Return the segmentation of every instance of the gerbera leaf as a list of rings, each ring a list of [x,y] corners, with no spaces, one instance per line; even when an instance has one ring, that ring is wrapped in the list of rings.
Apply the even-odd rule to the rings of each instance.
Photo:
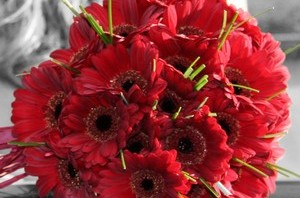
[[[120,156],[123,170],[126,170],[127,168],[125,159],[124,154],[122,149],[120,149]]]
[[[236,84],[228,84],[226,85],[231,86],[239,88],[244,89],[258,93],[261,91],[258,90],[247,86]]]
[[[113,23],[112,8],[112,0],[108,0],[108,17],[109,27],[110,39],[110,43],[114,42],[113,41]]]
[[[213,195],[217,198],[221,197],[219,193],[204,179],[202,178],[199,179],[201,182],[212,194]]]
[[[232,160],[242,165],[243,165],[253,171],[264,177],[268,177],[268,175],[255,167],[251,165],[246,162],[244,162],[244,161],[234,157]]]
[[[200,65],[189,77],[190,80],[193,80],[199,73],[205,69],[206,65],[204,64]]]
[[[233,28],[233,26],[239,14],[240,13],[236,12],[233,17],[230,23],[228,28],[224,33],[220,39],[221,39],[221,40],[218,46],[218,50],[220,50],[224,44],[228,36],[232,30]]]
[[[20,147],[33,147],[44,146],[47,144],[44,142],[21,142],[15,141],[11,141],[7,143],[10,145],[12,145]]]
[[[208,75],[204,75],[196,84],[194,87],[194,89],[198,91],[204,87],[208,82]]]
[[[63,3],[70,9],[75,16],[79,16],[79,14],[73,6],[68,0],[61,0],[62,2]]]
[[[187,69],[184,74],[184,78],[188,78],[191,74],[193,72],[193,68],[192,67],[199,61],[200,57],[198,56],[191,64]]]
[[[283,172],[294,176],[300,178],[300,175],[292,171],[277,165],[269,163],[268,164],[267,162],[266,167],[273,170],[281,171]]]
[[[98,23],[92,15],[88,13],[82,5],[80,5],[80,10],[81,8],[82,12],[86,19],[96,32],[100,37],[105,44],[109,44],[111,43],[109,37],[108,39],[102,27]]]

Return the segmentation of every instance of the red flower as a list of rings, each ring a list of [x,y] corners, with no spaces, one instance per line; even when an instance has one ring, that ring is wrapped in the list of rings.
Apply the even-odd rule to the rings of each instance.
[[[74,21],[70,28],[70,33],[69,37],[70,49],[61,49],[53,51],[50,55],[51,58],[55,59],[68,66],[76,69],[80,71],[83,67],[91,67],[92,65],[90,57],[95,54],[102,50],[103,46],[96,33],[89,25],[87,21],[81,16],[74,18]]]
[[[95,96],[75,96],[71,97],[69,102],[62,114],[63,120],[63,130],[66,135],[62,141],[65,146],[69,148],[71,152],[73,152],[77,160],[82,160],[86,167],[89,167],[93,165],[99,164],[103,165],[108,161],[108,157],[115,157],[120,149],[125,147],[126,138],[131,131],[134,124],[138,123],[142,116],[138,111],[138,106],[131,104],[126,106],[118,96],[107,95]]]
[[[123,171],[122,167],[121,160],[117,158],[112,160],[107,166],[107,170],[101,171],[102,179],[100,180],[99,189],[101,189],[103,197],[122,197],[126,198],[143,197],[151,197],[155,198],[166,197],[178,197],[178,193],[185,194],[188,189],[185,183],[186,181],[180,169],[180,163],[176,162],[176,151],[159,151],[159,150],[146,156],[135,154],[125,151],[124,155],[126,162],[127,169]]]
[[[106,91],[111,91],[118,94],[123,93],[130,103],[131,102],[144,103],[152,105],[157,96],[165,87],[165,82],[158,77],[163,67],[163,63],[157,59],[158,54],[156,49],[148,40],[143,37],[137,37],[135,42],[131,46],[129,53],[124,46],[120,45],[115,46],[109,46],[92,59],[96,69],[84,69],[77,82],[77,89],[80,94],[89,94]]]
[[[230,59],[228,63],[224,69],[225,75],[230,83],[227,84],[235,84],[242,85],[247,87],[254,88],[260,92],[255,92],[247,89],[243,89],[238,87],[234,87],[234,94],[249,97],[255,100],[260,99],[264,100],[269,98],[286,89],[289,76],[288,70],[280,64],[282,60],[282,51],[277,48],[271,50],[265,49],[257,50],[253,47],[251,43],[252,39],[241,34],[232,34],[229,40],[231,48],[231,52]]]
[[[37,184],[36,183],[40,197],[45,197],[49,192],[53,192],[55,197],[77,197],[81,198],[90,197],[96,197],[88,184],[83,182],[79,176],[79,172],[76,168],[75,163],[70,160],[67,155],[63,156],[56,156],[50,149],[41,147],[39,148],[26,148],[24,152],[26,165],[25,170],[27,174],[34,176],[38,176]]]
[[[112,15],[113,21],[113,33],[117,37],[119,41],[123,41],[125,37],[130,37],[139,32],[144,30],[149,25],[158,21],[158,17],[160,17],[163,11],[153,6],[147,7],[145,3],[142,3],[136,0],[114,0],[112,3]],[[94,17],[103,28],[106,31],[108,31],[108,1],[103,1],[104,6],[98,5],[100,4],[93,3],[86,8],[87,12],[93,15]]]
[[[234,156],[239,157],[245,159],[252,156],[253,153],[267,152],[270,151],[269,143],[262,138],[268,131],[272,123],[278,119],[278,116],[270,104],[266,102],[257,102],[243,101],[236,105],[233,100],[226,97],[225,92],[218,89],[214,89],[214,90],[203,92],[203,97],[209,97],[206,103],[210,108],[212,112],[216,113],[216,117],[217,121],[220,126],[226,133],[228,137],[227,143],[234,151]]]
[[[12,113],[12,122],[14,123],[13,132],[14,136],[16,136],[19,141],[39,141],[51,130],[59,128],[58,123],[64,100],[72,90],[72,78],[70,73],[64,69],[51,67],[44,67],[40,66],[39,68],[32,68],[31,73],[23,78],[23,84],[24,88],[16,90],[14,94],[16,98],[12,105],[13,108]]]
[[[232,170],[234,170],[237,178],[233,181],[230,184],[225,181],[223,181],[224,185],[228,188],[233,195],[232,197],[258,198],[265,198],[271,196],[269,195],[275,192],[275,183],[277,175],[275,171],[270,170],[266,168],[261,165],[254,164],[254,166],[263,172],[266,173],[266,177],[259,175],[245,167],[241,166],[231,166]],[[249,164],[253,165],[251,162]]]
[[[163,143],[163,148],[169,150],[174,149],[178,152],[177,159],[183,166],[183,170],[196,175],[197,177],[201,177],[211,182],[216,182],[220,180],[229,167],[229,161],[232,156],[232,150],[226,145],[227,136],[220,128],[215,118],[207,116],[208,110],[206,106],[201,111],[194,114],[192,118],[184,118],[184,116],[176,119],[175,123],[168,126],[172,128],[162,128],[160,136]]]

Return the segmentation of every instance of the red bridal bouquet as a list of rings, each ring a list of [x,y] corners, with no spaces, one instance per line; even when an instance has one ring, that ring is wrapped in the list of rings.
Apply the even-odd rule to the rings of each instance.
[[[285,55],[271,34],[262,32],[251,14],[227,4],[225,0],[104,0],[103,5],[94,3],[78,12],[69,2],[64,1],[74,14],[74,21],[70,28],[69,48],[56,50],[50,54],[51,59],[22,74],[23,87],[15,91],[15,100],[12,104],[12,127],[1,128],[1,149],[9,148],[10,152],[0,158],[1,177],[24,167],[24,172],[0,184],[1,188],[29,175],[39,177],[36,184],[40,196],[45,197],[51,191],[55,197],[152,198],[212,197],[255,198],[267,197],[275,191],[275,181],[278,173],[286,174],[291,172],[275,164],[284,153],[278,142],[290,125],[289,111],[290,99],[286,92],[289,73],[283,64]]]

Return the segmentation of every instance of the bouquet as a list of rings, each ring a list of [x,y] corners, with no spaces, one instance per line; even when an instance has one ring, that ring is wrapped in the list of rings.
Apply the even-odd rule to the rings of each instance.
[[[1,177],[23,168],[24,172],[0,184],[1,188],[29,175],[38,177],[36,185],[40,196],[45,198],[51,191],[55,197],[151,198],[172,197],[235,197],[252,198],[267,197],[274,192],[277,174],[296,174],[276,164],[284,153],[279,144],[280,138],[287,133],[290,123],[289,107],[291,102],[286,90],[289,73],[283,64],[285,55],[272,35],[261,31],[254,17],[247,12],[228,4],[224,0],[104,0],[103,5],[93,3],[85,8],[80,6],[80,14],[68,1],[63,0],[75,16],[69,32],[69,48],[55,50],[50,55],[50,59],[21,74],[23,87],[15,91],[12,114],[13,126],[1,128],[1,149],[10,149],[9,153],[0,157]]]

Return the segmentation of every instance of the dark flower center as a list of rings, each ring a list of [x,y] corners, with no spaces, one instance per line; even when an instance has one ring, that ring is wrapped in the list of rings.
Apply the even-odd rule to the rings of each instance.
[[[191,62],[188,58],[181,56],[172,56],[165,58],[165,61],[169,64],[176,68],[178,70],[183,73],[185,73],[185,72],[189,66],[190,66]]]
[[[112,123],[112,119],[110,115],[100,115],[96,120],[96,127],[99,131],[103,132],[109,130],[111,127]]]
[[[116,108],[107,108],[103,107],[99,106],[101,107],[93,108],[91,109],[89,114],[85,120],[88,135],[97,141],[101,142],[105,142],[112,139],[116,137],[118,133],[120,116],[119,116],[117,111]]]
[[[149,191],[153,190],[154,187],[153,180],[149,179],[144,179],[142,182],[141,186],[145,191]]]
[[[194,198],[205,197],[203,196],[208,195],[208,193],[206,189],[200,185],[198,184],[193,184],[191,187],[190,192],[189,190],[188,197],[190,198]]]
[[[140,131],[141,132],[137,133],[138,134],[130,138],[129,139],[126,144],[126,148],[133,153],[139,153],[144,149],[148,149],[149,147],[149,136],[144,133]]]
[[[180,106],[180,102],[181,100],[179,96],[174,92],[169,90],[166,90],[164,94],[159,101],[158,106],[160,108],[158,109],[167,113],[173,114],[173,113],[177,112]]]
[[[244,77],[240,71],[238,69],[230,67],[226,67],[225,72],[226,77],[227,77],[232,84],[236,84],[245,86],[249,87],[250,84],[249,83]],[[247,90],[248,89],[243,89],[239,87],[234,87],[234,93],[237,95],[243,95],[249,97],[251,96],[251,91]]]
[[[69,175],[71,178],[75,178],[77,176],[77,172],[76,171],[71,163],[68,163],[68,171]]]
[[[189,153],[193,152],[193,145],[190,139],[186,137],[182,138],[180,138],[178,142],[178,147],[177,147],[179,152],[188,154]]]
[[[195,35],[200,36],[202,36],[204,32],[200,29],[196,27],[192,26],[183,26],[179,27],[179,28],[177,32],[179,34],[183,34],[187,36]]]
[[[80,187],[82,183],[77,171],[72,164],[72,163],[67,160],[66,160],[63,159],[58,162],[58,172],[61,180],[64,185],[65,186],[69,188],[78,188]]]
[[[158,173],[152,170],[148,170],[146,169],[144,170],[140,170],[133,173],[131,177],[131,187],[133,192],[134,192],[136,197],[145,197],[158,198],[162,197],[164,190],[165,186],[164,179],[161,174]]]
[[[202,163],[205,157],[206,157],[207,151],[206,141],[202,133],[197,129],[193,127],[189,126],[185,127],[187,128],[176,128],[166,139],[166,146],[168,150],[174,149],[178,151],[177,159],[183,164],[191,165],[192,164],[198,164]]]
[[[115,27],[114,27],[113,31],[114,33],[123,37],[127,37],[130,33],[134,32],[137,28],[136,26],[128,24],[122,24],[124,25],[119,25]]]
[[[57,121],[61,113],[62,109],[62,103],[58,103],[60,104],[57,104],[56,108],[55,106],[54,115],[54,116]]]
[[[65,100],[66,94],[63,92],[58,92],[58,93],[52,96],[49,100],[47,105],[47,109],[45,112],[45,118],[47,122],[49,127],[52,128],[58,128],[58,120],[61,113],[63,107],[62,105],[64,98]]]
[[[239,134],[239,127],[240,129],[239,122],[231,115],[226,113],[220,112],[218,113],[217,114],[217,120],[222,129],[225,131],[228,137],[227,142],[227,144],[231,146],[234,145],[238,138]]]
[[[138,87],[145,92],[148,84],[146,80],[140,75],[138,71],[133,70],[129,70],[119,75],[113,80],[111,81],[112,83],[112,87],[116,88],[120,88],[124,90],[126,92],[128,92],[132,86],[136,85],[140,86]]]

